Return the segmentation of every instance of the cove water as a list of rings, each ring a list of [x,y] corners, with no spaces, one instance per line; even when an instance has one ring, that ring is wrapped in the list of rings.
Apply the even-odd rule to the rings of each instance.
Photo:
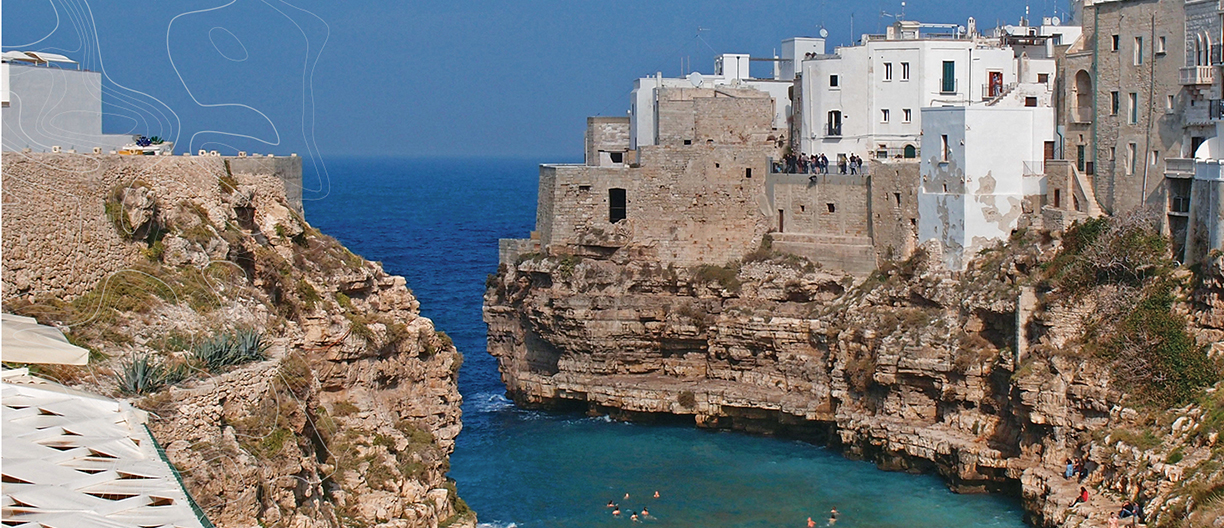
[[[499,528],[566,528],[632,526],[628,512],[649,508],[642,527],[805,527],[808,516],[825,526],[830,508],[839,510],[838,527],[1023,527],[1023,514],[1017,499],[998,496],[952,494],[936,476],[883,472],[870,463],[851,461],[824,448],[792,440],[697,430],[693,426],[625,424],[602,418],[521,410],[505,399],[494,359],[486,353],[481,307],[486,275],[496,271],[498,238],[525,238],[534,227],[538,159],[446,159],[328,158],[330,180],[319,183],[328,194],[309,192],[313,184],[308,177],[305,207],[308,221],[366,259],[381,261],[388,273],[403,275],[422,304],[421,312],[451,336],[465,359],[458,382],[464,398],[463,426],[450,466],[460,494],[477,513],[483,526]],[[615,519],[605,504],[614,499],[625,512]]]

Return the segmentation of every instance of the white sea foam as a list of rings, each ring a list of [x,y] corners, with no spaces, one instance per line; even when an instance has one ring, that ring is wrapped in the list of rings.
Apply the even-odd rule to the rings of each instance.
[[[517,528],[516,523],[512,522],[507,523],[499,521],[495,521],[490,523],[481,522],[477,524],[477,528]]]
[[[471,397],[472,405],[477,412],[486,413],[499,412],[513,407],[513,402],[501,394],[487,393],[479,393]]]

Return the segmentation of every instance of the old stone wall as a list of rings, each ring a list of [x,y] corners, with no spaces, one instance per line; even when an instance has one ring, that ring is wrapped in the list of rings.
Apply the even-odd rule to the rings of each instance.
[[[628,117],[588,117],[585,135],[586,140],[585,157],[586,165],[602,165],[600,152],[618,152],[623,153],[629,151],[630,121]]]
[[[1174,0],[1128,0],[1100,3],[1085,7],[1082,47],[1069,50],[1064,73],[1064,100],[1074,107],[1077,76],[1082,70],[1092,80],[1093,104],[1080,109],[1084,114],[1068,126],[1066,158],[1075,159],[1077,145],[1086,145],[1088,161],[1095,161],[1093,178],[1096,197],[1107,212],[1118,214],[1158,201],[1166,158],[1183,156],[1183,115],[1189,102],[1179,80],[1179,71],[1186,57],[1185,14],[1183,2]],[[1132,123],[1130,94],[1137,98],[1137,111]],[[1142,38],[1141,62],[1136,60],[1136,38]],[[1156,42],[1165,37],[1165,52],[1157,53]],[[1174,109],[1167,110],[1167,97],[1174,96]],[[1118,38],[1118,50],[1112,49],[1115,34]],[[1113,107],[1115,91],[1118,99],[1117,112]]]
[[[302,157],[295,156],[257,157],[225,157],[227,167],[232,174],[262,175],[271,176],[281,181],[284,186],[284,194],[287,201],[295,210],[300,215],[304,214],[302,202],[303,194]]]
[[[872,241],[881,260],[901,260],[908,257],[918,247],[917,232],[917,197],[920,178],[918,161],[877,161],[872,159],[869,163],[870,185],[870,216]]]

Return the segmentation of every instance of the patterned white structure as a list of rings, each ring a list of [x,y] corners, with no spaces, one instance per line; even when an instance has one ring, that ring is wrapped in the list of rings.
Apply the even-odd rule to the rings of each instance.
[[[6,371],[1,393],[3,447],[2,522],[7,526],[38,528],[116,528],[120,527],[211,528],[212,524],[195,512],[173,469],[163,460],[144,422],[144,413],[127,404],[77,391],[26,376],[23,383],[10,382],[13,371]]]

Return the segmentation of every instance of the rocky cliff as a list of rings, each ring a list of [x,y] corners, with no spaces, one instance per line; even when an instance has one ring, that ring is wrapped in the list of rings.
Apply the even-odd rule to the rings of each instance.
[[[510,396],[521,405],[582,408],[631,420],[648,420],[661,414],[692,416],[697,426],[792,435],[835,447],[889,469],[939,472],[956,492],[999,491],[1022,494],[1032,523],[1047,526],[1098,526],[1127,499],[1139,499],[1152,521],[1210,526],[1224,524],[1224,449],[1217,439],[1224,426],[1224,391],[1205,387],[1218,380],[1223,324],[1222,257],[1196,274],[1170,267],[1160,238],[1133,222],[1095,223],[1070,233],[1020,233],[1008,244],[982,253],[967,273],[940,272],[931,246],[864,279],[822,270],[807,261],[771,250],[768,239],[758,251],[725,266],[668,267],[621,252],[604,259],[524,254],[489,278],[485,300],[490,352],[497,357]],[[1089,459],[1086,485],[1094,490],[1088,504],[1071,507],[1080,483],[1061,476],[1066,458]],[[1156,331],[1130,319],[1134,312],[1164,324]],[[1136,243],[1112,247],[1115,237]]]
[[[283,183],[271,174],[235,173],[223,158],[90,156],[5,153],[3,160],[4,211],[3,250],[4,308],[63,328],[71,340],[94,351],[88,368],[42,367],[40,373],[92,391],[129,397],[154,414],[150,426],[181,473],[188,490],[217,526],[337,527],[342,526],[421,527],[474,524],[475,520],[446,478],[448,457],[461,426],[456,376],[462,359],[447,336],[419,313],[419,305],[401,277],[390,275],[311,227],[286,201]]]

